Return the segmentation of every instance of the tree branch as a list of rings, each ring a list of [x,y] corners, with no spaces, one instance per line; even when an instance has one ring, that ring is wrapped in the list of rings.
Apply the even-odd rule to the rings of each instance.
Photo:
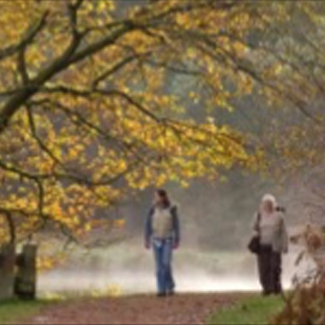
[[[162,121],[156,115],[152,113],[146,108],[134,99],[129,95],[122,91],[114,89],[110,90],[99,89],[87,90],[79,90],[71,88],[64,86],[58,86],[53,88],[45,87],[40,89],[40,92],[45,93],[59,93],[68,94],[73,96],[80,97],[90,98],[95,95],[99,95],[107,97],[116,96],[126,100],[130,104],[137,109],[144,115],[148,117],[158,123]]]
[[[40,31],[42,30],[46,23],[47,18],[49,14],[49,11],[45,11],[38,22],[35,26],[34,28],[30,28],[26,33],[26,34],[23,38],[18,44],[11,46],[8,47],[4,49],[0,50],[0,61],[15,54],[23,48],[32,43],[35,38]]]
[[[0,213],[4,215],[6,219],[9,231],[10,241],[11,244],[15,244],[16,242],[16,230],[15,223],[13,219],[11,211],[0,209]]]
[[[101,74],[95,79],[93,80],[91,88],[93,89],[97,88],[100,83],[106,79],[111,76],[116,72],[123,68],[123,67],[136,60],[137,59],[147,56],[151,54],[151,52],[146,52],[148,53],[140,54],[135,54],[128,56],[120,61],[112,67],[105,71]]]
[[[70,26],[72,33],[72,37],[76,40],[81,37],[81,33],[78,30],[78,11],[79,9],[82,5],[84,1],[85,0],[78,0],[73,4],[67,4],[68,8],[69,17],[70,21]]]
[[[57,158],[38,135],[37,130],[34,119],[31,106],[32,105],[31,103],[26,105],[26,109],[28,118],[29,126],[32,136],[34,137],[38,144],[42,151],[43,150],[54,162],[54,163],[60,165],[62,168],[63,164],[59,158]]]
[[[26,47],[24,46],[19,50],[17,58],[17,69],[21,77],[24,87],[28,87],[29,82],[30,80],[28,72],[26,65],[26,57],[25,59]]]
[[[55,60],[47,67],[42,70],[37,77],[30,81],[30,87],[23,89],[11,97],[4,105],[0,113],[0,134],[5,130],[14,114],[20,109],[22,105],[38,92],[39,88],[54,76],[68,67],[84,59],[87,57],[100,51],[107,46],[114,43],[116,40],[134,27],[133,25],[123,25],[122,27],[114,32],[110,35],[90,45],[76,53],[82,39],[82,35],[79,37],[74,37],[69,45],[60,57]]]

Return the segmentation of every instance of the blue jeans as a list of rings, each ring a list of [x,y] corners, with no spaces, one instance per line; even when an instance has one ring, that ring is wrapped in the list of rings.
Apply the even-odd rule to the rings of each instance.
[[[158,293],[167,293],[174,290],[175,286],[172,271],[172,261],[173,243],[172,239],[153,239],[153,246],[155,257],[156,263],[157,277],[157,281]]]

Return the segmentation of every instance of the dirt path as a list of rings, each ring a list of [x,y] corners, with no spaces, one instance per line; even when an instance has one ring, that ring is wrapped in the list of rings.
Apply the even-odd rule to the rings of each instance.
[[[139,296],[119,298],[114,298],[93,299],[62,303],[45,309],[42,314],[28,320],[27,324],[122,324],[205,324],[210,314],[228,306],[230,306],[243,297],[243,295],[233,294],[186,294],[168,298],[158,298],[151,296]]]

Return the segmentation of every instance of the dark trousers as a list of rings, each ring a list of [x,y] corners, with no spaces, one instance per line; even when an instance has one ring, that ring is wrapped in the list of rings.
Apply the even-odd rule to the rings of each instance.
[[[281,274],[282,276],[282,261],[281,254],[274,252],[271,246],[262,246],[258,255],[258,266],[260,281],[265,295],[274,294],[278,294],[282,293]]]

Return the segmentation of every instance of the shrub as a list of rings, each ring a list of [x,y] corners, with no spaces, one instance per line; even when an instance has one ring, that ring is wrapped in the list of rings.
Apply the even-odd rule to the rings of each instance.
[[[278,325],[293,325],[297,324],[310,325],[318,325],[325,324],[325,245],[325,230],[317,226],[308,225],[302,233],[292,238],[292,241],[297,244],[303,244],[304,249],[297,259],[297,265],[299,265],[303,259],[311,259],[315,265],[314,270],[302,279],[294,278],[294,289],[285,300],[285,306],[281,313],[276,316],[273,321],[273,324]]]

